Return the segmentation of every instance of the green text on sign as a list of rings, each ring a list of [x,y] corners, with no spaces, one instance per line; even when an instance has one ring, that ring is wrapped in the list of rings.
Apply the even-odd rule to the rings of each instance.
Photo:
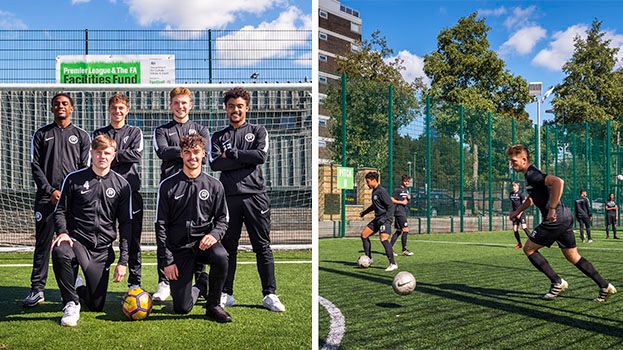
[[[60,68],[60,82],[66,84],[141,84],[141,79],[140,62],[77,62],[73,63],[61,63]]]
[[[354,168],[350,167],[337,167],[337,189],[354,189]]]

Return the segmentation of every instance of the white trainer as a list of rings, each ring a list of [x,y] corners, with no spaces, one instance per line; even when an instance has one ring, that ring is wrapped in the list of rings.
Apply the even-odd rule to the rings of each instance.
[[[561,282],[556,284],[551,284],[551,287],[548,293],[546,293],[543,297],[543,299],[548,300],[552,300],[556,299],[557,296],[568,288],[568,282],[561,278]]]
[[[617,293],[617,292],[616,288],[611,284],[607,284],[609,285],[605,288],[600,289],[600,292],[597,298],[594,299],[594,301],[599,302],[605,302],[608,298],[611,295]]]
[[[226,293],[222,293],[221,295],[221,299],[220,304],[222,308],[234,306],[235,304],[235,300],[233,296]]]
[[[73,301],[69,301],[63,309],[64,313],[63,317],[61,318],[60,325],[68,327],[73,327],[77,326],[77,322],[80,317],[80,304],[77,304]]]
[[[157,290],[153,295],[153,300],[156,301],[164,301],[169,298],[170,294],[170,287],[168,283],[164,282],[160,282],[159,281]]]
[[[396,270],[398,267],[398,265],[396,264],[391,264],[384,270],[388,272]]]
[[[274,294],[267,294],[263,299],[263,306],[268,309],[272,311],[279,312],[283,312],[285,311],[285,307],[280,301],[278,296]]]

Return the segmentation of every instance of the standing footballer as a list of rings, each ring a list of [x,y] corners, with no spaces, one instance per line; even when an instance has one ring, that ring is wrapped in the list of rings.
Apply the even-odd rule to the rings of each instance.
[[[221,243],[228,224],[228,213],[223,186],[218,180],[202,172],[202,162],[206,155],[204,150],[206,141],[199,135],[182,136],[180,145],[184,168],[160,183],[157,204],[156,230],[158,255],[163,257],[165,275],[170,282],[174,313],[190,313],[200,294],[206,299],[206,317],[221,323],[232,322],[231,316],[220,306],[221,292],[227,276],[228,261],[227,252]],[[192,286],[193,273],[197,261],[211,266],[209,277],[203,271],[197,279],[196,286]]]
[[[114,282],[121,282],[126,274],[128,258],[128,239],[131,234],[131,187],[124,177],[111,170],[110,166],[115,156],[116,142],[106,135],[99,135],[91,142],[91,154],[94,162],[90,167],[70,173],[63,181],[61,195],[54,213],[54,225],[58,236],[52,243],[52,256],[54,271],[64,305],[64,314],[61,320],[61,325],[71,327],[76,326],[80,316],[81,305],[85,305],[92,311],[102,311],[105,303],[108,285],[109,269],[115,258],[112,244],[117,238],[115,222],[119,225],[119,241],[120,257],[114,271]],[[85,281],[78,277],[79,266],[83,270]]]
[[[580,237],[582,242],[592,243],[593,241],[591,237],[591,223],[592,215],[589,202],[587,198],[587,194],[586,190],[581,190],[579,198],[575,200],[575,213],[576,219],[579,225]],[[584,226],[586,229],[586,237],[585,239],[584,232]]]
[[[140,128],[126,124],[126,117],[129,112],[129,98],[123,94],[115,94],[108,100],[108,109],[110,117],[110,125],[93,131],[93,137],[103,134],[107,135],[114,140],[117,146],[116,155],[111,164],[111,169],[125,178],[131,186],[132,192],[132,234],[129,240],[129,259],[128,263],[129,271],[128,282],[129,290],[141,286],[141,253],[140,249],[143,217],[143,199],[139,192],[141,182],[138,168],[140,164],[143,150],[143,135]]]
[[[525,216],[525,212],[521,212],[517,219],[512,221],[514,235],[516,239],[517,243],[514,249],[519,249],[523,247],[520,237],[519,230],[519,226],[521,225],[524,232],[529,236],[530,232],[527,228],[526,220]],[[519,191],[519,182],[515,181],[512,184],[512,191],[509,196],[511,205],[511,208],[509,213],[517,210],[523,203],[526,199],[525,195]]]
[[[247,123],[245,114],[249,111],[250,94],[242,88],[234,88],[225,93],[223,100],[230,125],[213,134],[210,157],[211,168],[215,171],[221,171],[220,180],[224,186],[230,215],[229,227],[222,241],[229,255],[229,266],[227,279],[223,291],[221,305],[230,306],[236,304],[233,296],[238,247],[243,222],[248,233],[256,259],[258,272],[261,280],[264,307],[272,311],[285,311],[285,307],[276,294],[276,284],[273,253],[270,244],[270,204],[260,166],[266,162],[268,147],[268,133],[264,127]]]
[[[361,236],[364,252],[371,260],[371,243],[369,237],[379,231],[379,237],[384,248],[390,264],[384,271],[392,271],[398,268],[397,264],[395,263],[392,246],[389,240],[389,236],[391,228],[391,217],[394,205],[386,189],[381,186],[379,182],[379,174],[376,172],[368,172],[365,176],[366,185],[372,190],[372,204],[360,213],[360,217],[364,217],[368,213],[374,211],[375,216],[361,232]]]
[[[599,287],[599,294],[594,300],[598,302],[605,302],[608,297],[616,292],[615,287],[602,277],[588,260],[579,255],[576,245],[573,230],[573,218],[569,210],[560,200],[564,186],[564,181],[557,177],[543,173],[530,163],[529,150],[522,145],[513,145],[508,148],[506,152],[512,167],[515,171],[524,173],[526,181],[526,186],[529,196],[523,204],[516,210],[510,213],[510,220],[516,220],[518,216],[533,204],[539,209],[544,219],[529,236],[523,249],[531,263],[551,280],[551,288],[542,298],[548,300],[553,300],[562,292],[568,288],[568,283],[556,273],[539,250],[545,246],[549,247],[556,241],[566,259],[587,276],[591,278]]]
[[[409,230],[406,212],[406,206],[411,198],[408,189],[408,185],[410,180],[410,177],[406,175],[402,175],[402,180],[400,186],[395,189],[391,197],[391,201],[395,204],[394,223],[395,231],[391,238],[391,242],[392,248],[399,236],[401,236],[402,254],[406,256],[411,256],[414,254],[407,249],[407,238]]]
[[[617,223],[617,217],[618,207],[615,201],[614,193],[610,193],[604,207],[606,212],[606,239],[610,238],[609,237],[609,228],[612,227],[613,233],[613,239],[619,239],[617,235],[616,227]]]
[[[54,122],[39,129],[33,134],[31,149],[31,164],[33,176],[37,190],[35,196],[35,246],[31,279],[31,288],[29,293],[23,301],[23,306],[32,307],[44,301],[44,291],[47,279],[50,254],[50,247],[54,236],[53,211],[61,194],[60,187],[65,176],[71,172],[89,165],[89,155],[90,139],[87,132],[71,124],[71,115],[74,110],[74,101],[67,93],[58,93],[52,99],[52,112],[54,116]]]
[[[198,134],[208,141],[210,138],[208,128],[195,122],[190,120],[189,114],[193,107],[192,100],[192,93],[188,88],[182,87],[178,87],[170,90],[170,109],[173,114],[173,120],[156,128],[154,131],[153,143],[156,154],[162,160],[161,169],[161,181],[181,170],[183,166],[183,162],[181,156],[180,141],[183,136]],[[159,301],[165,301],[170,295],[170,289],[169,282],[164,274],[163,257],[158,256],[158,286],[156,291],[153,296],[154,300]],[[195,277],[198,278],[200,273],[204,269],[203,265],[199,264],[196,266]],[[209,143],[206,147],[206,153],[209,153]]]

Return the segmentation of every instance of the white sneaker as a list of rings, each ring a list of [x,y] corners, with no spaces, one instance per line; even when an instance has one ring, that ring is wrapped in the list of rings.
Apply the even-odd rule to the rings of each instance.
[[[546,293],[543,297],[543,299],[548,300],[552,300],[556,299],[557,296],[568,288],[568,282],[561,278],[561,282],[556,284],[551,284],[551,287],[548,293]]]
[[[609,285],[605,288],[601,289],[598,297],[594,299],[594,301],[599,302],[605,302],[610,295],[617,293],[617,292],[616,288],[611,284],[607,284]]]
[[[234,306],[235,304],[235,300],[233,296],[226,293],[222,293],[221,295],[221,299],[220,304],[222,308]]]
[[[391,264],[384,270],[388,272],[396,270],[398,267],[398,265],[396,264]]]
[[[160,282],[159,281],[157,290],[153,295],[153,300],[156,301],[164,301],[169,298],[170,294],[170,286],[168,283],[164,282]]]
[[[68,327],[73,327],[77,326],[77,322],[80,317],[80,304],[75,304],[75,301],[69,301],[63,309],[64,313],[63,317],[61,318],[60,325]]]
[[[273,294],[267,294],[263,299],[263,306],[268,309],[272,311],[279,312],[284,312],[286,307],[282,304],[277,295]]]
[[[76,289],[80,287],[85,285],[83,280],[80,274],[78,274],[78,275],[75,282],[75,287]]]

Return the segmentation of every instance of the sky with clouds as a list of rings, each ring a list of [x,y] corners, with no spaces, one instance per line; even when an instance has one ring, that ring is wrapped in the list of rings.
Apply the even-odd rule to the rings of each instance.
[[[543,92],[549,87],[560,83],[564,77],[562,66],[573,54],[573,41],[576,36],[583,36],[595,18],[603,22],[602,27],[613,47],[620,47],[618,67],[623,67],[623,1],[423,1],[401,0],[341,0],[344,4],[361,12],[363,22],[362,26],[364,38],[368,38],[374,30],[380,29],[397,56],[403,59],[407,68],[402,74],[409,80],[423,75],[423,57],[436,49],[438,33],[444,28],[454,26],[460,18],[477,11],[480,17],[486,18],[486,23],[491,29],[488,36],[491,47],[505,60],[508,69],[514,74],[519,74],[529,81],[543,81]],[[532,119],[536,119],[536,106],[533,102],[526,107]],[[543,120],[551,119],[552,115],[541,112]],[[547,101],[543,106],[542,111],[551,107]]]

